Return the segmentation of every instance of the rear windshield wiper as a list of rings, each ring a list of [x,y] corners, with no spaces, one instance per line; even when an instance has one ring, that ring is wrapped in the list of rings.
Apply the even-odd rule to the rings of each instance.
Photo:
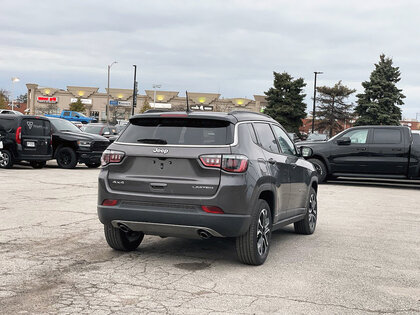
[[[151,144],[167,144],[167,141],[162,139],[138,139],[137,141],[142,143]]]

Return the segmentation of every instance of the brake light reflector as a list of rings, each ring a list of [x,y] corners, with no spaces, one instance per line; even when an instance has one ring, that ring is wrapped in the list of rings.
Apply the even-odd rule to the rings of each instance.
[[[16,140],[17,144],[21,144],[21,129],[23,128],[19,127],[18,127],[16,131]]]
[[[220,168],[227,172],[242,173],[246,171],[248,166],[248,158],[244,155],[200,155],[200,160],[205,167],[211,167]]]
[[[220,155],[203,155],[199,157],[201,158],[200,159],[203,164],[208,167],[221,167],[221,160],[222,156]]]
[[[202,206],[202,210],[208,213],[224,214],[223,213],[225,212],[222,209],[216,206]]]
[[[105,199],[102,204],[104,206],[115,206],[118,202],[118,200],[110,199]]]
[[[117,163],[121,162],[125,155],[125,153],[120,151],[109,150],[105,150],[102,155],[101,160],[101,165],[104,166],[105,166],[111,163]]]

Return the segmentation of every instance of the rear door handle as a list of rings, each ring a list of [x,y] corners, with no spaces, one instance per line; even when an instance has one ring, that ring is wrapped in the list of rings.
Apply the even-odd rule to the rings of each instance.
[[[271,158],[267,161],[271,164],[275,164],[277,162],[272,158]]]
[[[393,149],[392,150],[392,151],[397,152],[401,152],[402,150],[402,148],[395,148]]]
[[[360,151],[365,151],[368,149],[365,147],[361,147],[363,148],[358,148],[355,150]]]

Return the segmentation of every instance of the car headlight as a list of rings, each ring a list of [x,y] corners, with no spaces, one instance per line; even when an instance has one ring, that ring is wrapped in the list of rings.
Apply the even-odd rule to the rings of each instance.
[[[83,147],[90,147],[90,146],[92,142],[93,141],[79,140],[77,142],[78,146]]]

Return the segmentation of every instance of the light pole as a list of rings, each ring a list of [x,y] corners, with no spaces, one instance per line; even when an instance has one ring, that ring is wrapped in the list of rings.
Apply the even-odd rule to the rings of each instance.
[[[156,104],[156,89],[159,88],[157,89],[161,88],[161,85],[159,84],[153,84],[154,92],[154,104],[153,108],[155,108]]]
[[[319,74],[323,74],[323,72],[319,72],[315,71],[314,73],[315,77],[314,82],[314,89],[313,106],[313,111],[312,116],[313,114],[312,123],[312,133],[314,133],[315,116],[315,112],[316,96],[316,85],[317,75]]]
[[[108,74],[107,91],[107,98],[106,111],[107,123],[109,123],[109,114],[110,110],[109,106],[109,102],[110,94],[109,96],[110,80],[110,69],[113,65],[117,63],[116,61],[115,61],[108,65]]]
[[[12,77],[11,79],[12,83],[11,100],[11,109],[14,110],[14,83],[18,82],[21,80],[17,77]]]
[[[420,116],[420,113],[416,113],[416,121],[420,121],[418,119],[418,116]]]

